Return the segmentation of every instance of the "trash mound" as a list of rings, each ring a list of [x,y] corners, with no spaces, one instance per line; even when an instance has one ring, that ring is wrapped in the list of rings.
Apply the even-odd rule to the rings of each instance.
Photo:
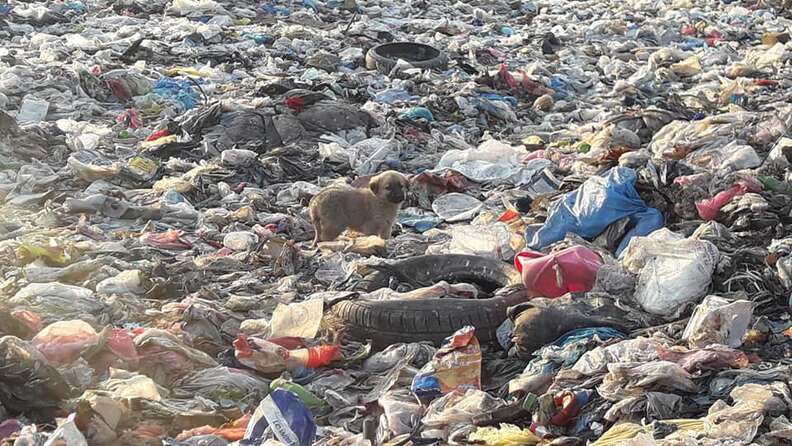
[[[792,354],[792,140],[790,2],[779,0],[560,1],[215,0],[0,0],[0,355],[0,445],[19,446],[429,445],[434,444],[643,446],[792,444],[790,373]]]

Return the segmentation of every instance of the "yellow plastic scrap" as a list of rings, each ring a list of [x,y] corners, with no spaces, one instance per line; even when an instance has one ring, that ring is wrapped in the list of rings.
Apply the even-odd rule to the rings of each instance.
[[[16,248],[16,254],[18,261],[22,264],[28,264],[38,259],[42,259],[50,266],[66,266],[72,262],[77,253],[67,247],[61,246],[47,246],[40,244],[28,242],[24,242]]]
[[[625,422],[613,426],[598,439],[589,446],[617,446],[626,441],[631,439],[640,433],[645,431],[643,426],[633,423]]]
[[[499,428],[491,427],[480,427],[473,433],[469,435],[468,439],[477,442],[490,446],[510,446],[533,445],[540,443],[541,439],[527,429],[521,429],[515,425],[507,424],[501,424]]]
[[[140,143],[140,148],[145,150],[151,148],[175,142],[177,141],[177,135],[168,135],[170,136],[165,136],[152,141],[145,141]]]
[[[165,70],[165,74],[169,76],[176,76],[180,75],[184,76],[203,77],[208,77],[213,73],[210,71],[197,69],[193,67],[175,66],[176,67],[169,68]]]
[[[532,148],[535,147],[543,147],[545,143],[542,139],[542,138],[536,135],[531,135],[526,137],[522,140],[523,144]]]
[[[596,441],[588,446],[618,446],[642,433],[651,433],[652,429],[651,425],[647,425],[643,426],[638,424],[628,422],[624,422],[613,426]],[[674,419],[670,420],[661,420],[662,423],[676,426],[680,432],[691,431],[700,431],[704,430],[704,421],[700,419]]]

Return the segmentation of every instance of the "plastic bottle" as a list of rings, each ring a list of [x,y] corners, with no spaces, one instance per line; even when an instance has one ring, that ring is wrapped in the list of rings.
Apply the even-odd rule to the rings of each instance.
[[[340,346],[334,345],[325,345],[321,346],[311,347],[302,349],[290,350],[285,362],[288,369],[296,369],[300,367],[313,368],[318,368],[329,364],[334,360],[338,358],[340,351]]]
[[[304,368],[317,368],[327,365],[339,356],[340,346],[334,345],[329,345],[290,350],[267,340],[241,335],[233,342],[236,359],[246,366],[265,374],[279,374],[286,370],[298,370]]]

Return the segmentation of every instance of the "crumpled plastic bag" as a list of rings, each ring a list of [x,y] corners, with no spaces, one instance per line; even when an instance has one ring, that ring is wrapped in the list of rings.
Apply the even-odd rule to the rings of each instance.
[[[692,376],[680,366],[672,362],[660,360],[646,363],[615,363],[607,365],[609,373],[604,377],[602,384],[596,388],[602,397],[610,401],[619,401],[628,397],[643,395],[647,390],[662,389],[692,393],[697,392],[698,387],[692,380]]]
[[[431,361],[425,365],[413,379],[411,389],[418,398],[424,400],[429,400],[458,389],[481,389],[481,352],[478,340],[475,336],[475,327],[467,326],[460,329],[444,340],[442,346],[435,354]]]
[[[633,238],[624,253],[621,263],[630,271],[639,275],[634,298],[646,312],[669,318],[679,314],[687,304],[692,303],[705,294],[711,282],[713,273],[719,259],[719,251],[712,243],[702,240],[687,239],[665,228],[653,232],[650,236]]]
[[[428,406],[422,422],[425,426],[437,428],[447,427],[465,423],[470,424],[476,416],[491,412],[505,405],[500,399],[493,397],[487,393],[477,389],[457,389],[446,395],[433,401]]]
[[[395,435],[399,435],[409,433],[413,431],[420,421],[424,413],[424,409],[416,398],[406,389],[400,389],[387,391],[378,401],[384,412],[382,416],[389,431]]]
[[[730,301],[721,297],[712,295],[706,297],[695,309],[682,335],[682,339],[687,341],[690,348],[702,348],[712,344],[721,344],[736,348],[740,347],[744,336],[753,317],[753,303],[745,300]]]
[[[52,323],[43,329],[30,341],[51,363],[62,364],[69,364],[78,358],[82,351],[98,343],[100,337],[90,324],[80,320],[71,320]]]
[[[529,155],[522,147],[514,147],[496,140],[491,139],[480,144],[477,148],[465,150],[448,150],[436,165],[436,170],[447,169],[452,169],[461,173],[470,180],[481,183],[485,182],[494,184],[509,183],[517,186],[530,183],[535,174],[552,165],[551,161],[544,159],[537,159],[531,160],[526,163],[521,163],[521,157]]]
[[[262,400],[251,418],[244,436],[244,444],[252,446],[260,446],[266,444],[267,439],[275,439],[288,446],[312,446],[316,433],[316,425],[313,415],[298,396],[288,391],[281,389],[275,389],[272,393]]]
[[[447,234],[451,236],[451,240],[433,245],[427,248],[426,254],[466,254],[489,257],[505,260],[510,260],[521,246],[522,241],[520,237],[513,233],[506,223],[497,222],[493,224],[454,225],[443,231],[435,229],[426,232],[427,235],[435,234]]]
[[[44,322],[54,322],[66,319],[83,319],[88,316],[97,314],[103,310],[103,304],[94,297],[94,293],[90,290],[85,288],[57,283],[31,283],[18,291],[8,302],[12,307],[25,309],[39,315]]]
[[[627,231],[616,249],[617,256],[622,252],[633,237],[646,235],[663,226],[663,216],[658,210],[647,206],[635,190],[636,174],[634,170],[624,167],[614,167],[603,177],[593,176],[588,179],[576,190],[567,194],[552,205],[548,212],[548,218],[542,227],[531,236],[527,233],[526,238],[531,238],[528,247],[539,250],[557,241],[564,239],[567,233],[575,233],[586,239],[593,239],[605,231],[612,223],[629,216],[631,229]]]

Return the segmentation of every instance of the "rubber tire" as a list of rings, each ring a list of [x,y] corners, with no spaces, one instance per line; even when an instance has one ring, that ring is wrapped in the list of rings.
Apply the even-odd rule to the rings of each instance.
[[[414,46],[417,51],[437,52],[436,56],[418,61],[410,61],[411,65],[416,68],[427,69],[445,69],[448,65],[448,57],[446,53],[440,50],[427,45],[409,42],[392,42],[375,46],[368,51],[366,55],[366,66],[370,71],[375,69],[381,73],[387,75],[392,71],[393,67],[397,64],[398,58],[389,56],[388,55],[389,50],[395,49],[403,49],[408,46]]]
[[[414,342],[429,341],[437,345],[454,332],[467,324],[476,327],[476,335],[480,342],[485,343],[496,340],[496,329],[506,320],[508,307],[527,301],[527,297],[521,282],[519,274],[513,267],[500,261],[473,256],[457,255],[419,256],[392,265],[399,271],[423,278],[432,277],[434,281],[464,278],[483,278],[500,286],[509,286],[490,299],[457,299],[451,298],[435,299],[378,301],[352,300],[338,302],[331,308],[332,314],[340,320],[347,336],[360,340],[372,340],[374,350],[379,350],[398,342]],[[383,272],[377,272],[366,288],[371,291],[387,286],[390,275]]]
[[[486,282],[491,283],[493,289],[501,288],[522,283],[521,275],[514,267],[502,261],[476,256],[456,254],[446,255],[422,255],[399,261],[391,264],[390,269],[397,271],[411,279],[426,286],[433,284],[439,281],[478,283]],[[388,287],[393,274],[386,271],[379,271],[367,276],[356,285],[356,290],[369,292]]]

